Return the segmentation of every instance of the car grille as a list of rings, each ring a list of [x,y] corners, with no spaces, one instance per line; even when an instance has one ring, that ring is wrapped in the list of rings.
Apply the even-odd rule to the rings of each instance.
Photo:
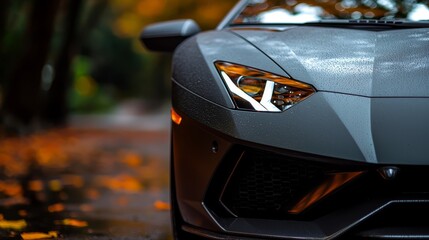
[[[281,155],[255,150],[245,150],[242,154],[238,163],[229,178],[221,194],[220,199],[224,206],[236,216],[245,217],[268,218],[284,218],[288,216],[296,218],[297,214],[290,214],[290,209],[304,196],[327,180],[329,175],[339,172],[343,172],[354,171],[360,168],[355,166],[338,165],[324,162],[306,160],[301,158]],[[301,217],[307,214],[300,214]]]
[[[230,208],[231,211],[238,215],[246,217],[257,215],[267,215],[278,214],[282,212],[287,211],[288,207],[298,194],[308,189],[313,185],[321,180],[324,176],[325,168],[318,164],[306,164],[298,159],[288,158],[290,159],[284,159],[271,155],[260,152],[250,154],[246,153],[235,170],[233,176],[230,181],[222,198],[223,203]]]

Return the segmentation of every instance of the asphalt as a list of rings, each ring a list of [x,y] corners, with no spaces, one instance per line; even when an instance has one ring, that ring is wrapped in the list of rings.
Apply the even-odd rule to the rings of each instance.
[[[30,136],[0,139],[0,239],[92,239],[96,240],[143,239],[166,240],[172,239],[171,232],[169,206],[169,131],[170,123],[168,106],[156,111],[146,112],[136,111],[135,107],[127,105],[108,115],[75,115],[70,118],[70,125],[66,128],[44,131]]]

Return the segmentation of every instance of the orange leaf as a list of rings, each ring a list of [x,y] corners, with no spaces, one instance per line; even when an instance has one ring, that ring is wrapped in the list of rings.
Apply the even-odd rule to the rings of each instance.
[[[19,210],[18,213],[21,217],[24,217],[28,215],[27,211],[25,210]]]
[[[86,191],[86,195],[89,199],[94,200],[98,199],[100,196],[100,194],[98,190],[94,188],[91,188]]]
[[[85,221],[78,220],[74,219],[64,219],[64,220],[57,222],[60,224],[68,226],[79,227],[87,227],[88,225],[89,224]]]
[[[77,175],[63,175],[61,179],[65,186],[66,185],[70,185],[74,187],[79,188],[83,187],[84,183],[84,179],[81,176]]]
[[[33,181],[29,181],[28,186],[28,187],[30,191],[34,191],[38,192],[43,190],[44,186],[43,182],[40,180],[31,180]]]
[[[138,179],[132,176],[126,175],[120,175],[116,177],[114,177],[100,176],[97,181],[103,186],[104,186],[114,191],[122,191],[131,193],[135,193],[140,191],[142,190],[142,186]]]
[[[154,203],[154,207],[158,210],[162,211],[166,211],[170,210],[171,207],[170,204],[162,201],[157,200],[159,201],[157,201]]]
[[[65,208],[63,204],[59,203],[55,204],[48,206],[48,211],[51,212],[60,212],[64,211]]]
[[[122,161],[130,167],[136,167],[140,166],[142,161],[141,157],[137,154],[135,153],[129,152],[124,154]]]
[[[51,231],[47,233],[36,232],[22,233],[21,234],[22,239],[27,240],[43,239],[56,238],[58,237],[58,232],[54,231]]]
[[[83,205],[79,205],[81,206],[79,207],[81,211],[86,212],[90,212],[94,210],[94,207],[88,204],[81,204]]]

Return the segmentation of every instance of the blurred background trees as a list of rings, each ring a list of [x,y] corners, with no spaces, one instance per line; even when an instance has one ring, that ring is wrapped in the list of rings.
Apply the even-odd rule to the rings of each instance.
[[[172,19],[191,18],[197,21],[204,30],[214,28],[236,2],[229,0],[212,1],[208,0],[52,0],[1,0],[0,5],[0,95],[1,122],[3,130],[19,133],[31,131],[40,128],[66,124],[69,113],[104,113],[114,108],[117,103],[125,99],[138,99],[154,107],[160,106],[168,102],[170,81],[170,55],[149,53],[140,44],[138,36],[142,28],[149,23]]]

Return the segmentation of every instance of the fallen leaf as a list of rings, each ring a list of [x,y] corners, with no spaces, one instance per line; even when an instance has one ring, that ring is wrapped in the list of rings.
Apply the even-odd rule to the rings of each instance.
[[[38,192],[43,190],[44,186],[43,187],[43,182],[40,180],[31,180],[33,181],[29,181],[28,185],[28,189],[31,191],[33,191]]]
[[[100,194],[98,190],[96,189],[91,189],[93,188],[89,189],[86,191],[86,195],[89,199],[94,200],[98,199],[100,196]]]
[[[74,187],[79,188],[83,187],[84,183],[84,179],[81,176],[77,175],[66,175],[62,176],[62,179],[61,179],[64,184],[65,185],[69,185]]]
[[[132,152],[128,152],[124,154],[122,161],[127,165],[130,167],[136,167],[140,166],[142,161],[141,157],[137,154]]]
[[[51,212],[60,212],[64,211],[65,208],[63,204],[59,203],[55,204],[48,206],[48,211]]]
[[[61,181],[59,180],[52,180],[49,182],[49,186],[52,191],[57,192],[61,190],[62,190],[63,187]]]
[[[26,221],[24,220],[0,220],[0,228],[7,229],[11,229],[20,230],[26,227],[27,225]]]
[[[162,211],[166,211],[170,210],[171,207],[170,204],[162,201],[157,200],[159,201],[157,201],[154,203],[154,207],[158,210]]]
[[[28,199],[21,197],[12,197],[10,198],[2,199],[2,204],[3,208],[5,206],[9,207],[15,205],[24,205],[29,204],[29,203]]]
[[[60,199],[64,201],[68,199],[68,194],[64,192],[60,192],[59,197]]]
[[[74,219],[63,219],[65,220],[57,221],[56,222],[57,224],[66,225],[66,226],[81,227],[87,227],[88,225],[89,224],[85,221],[78,220]]]
[[[24,217],[28,215],[27,211],[25,210],[19,210],[18,213],[21,217]]]
[[[90,212],[94,210],[94,207],[88,204],[84,204],[80,205],[80,210],[84,212]]]
[[[57,238],[58,236],[58,232],[54,231],[51,231],[47,233],[35,232],[21,233],[21,238],[24,240],[31,240],[42,239]]]
[[[114,191],[118,191],[132,193],[136,193],[142,191],[143,187],[139,180],[135,177],[128,175],[120,175],[115,177],[103,176],[99,176],[97,179],[98,184],[107,188]]]
[[[49,231],[48,234],[55,238],[59,237],[58,236],[58,232],[56,231]]]

